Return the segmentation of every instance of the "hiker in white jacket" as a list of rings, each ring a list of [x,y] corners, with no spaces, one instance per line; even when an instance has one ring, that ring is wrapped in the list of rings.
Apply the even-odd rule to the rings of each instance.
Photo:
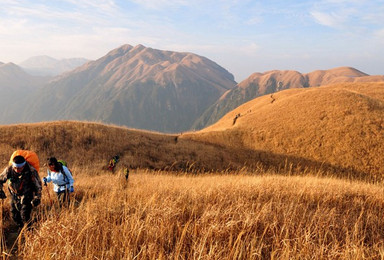
[[[70,201],[69,196],[70,193],[74,192],[74,186],[73,188],[74,180],[71,173],[66,166],[64,166],[60,163],[59,163],[55,157],[50,157],[48,160],[47,176],[43,178],[44,185],[52,181],[54,185],[53,190],[57,195],[60,206],[65,202],[68,206]]]

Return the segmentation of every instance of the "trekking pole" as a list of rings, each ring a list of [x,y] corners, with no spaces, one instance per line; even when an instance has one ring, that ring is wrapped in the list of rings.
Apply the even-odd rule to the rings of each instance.
[[[4,235],[3,226],[3,205],[4,201],[5,200],[1,199],[1,203],[0,216],[1,220],[0,221],[0,229],[1,243],[0,247],[1,251],[2,259],[7,259],[5,258],[6,252],[6,244]]]

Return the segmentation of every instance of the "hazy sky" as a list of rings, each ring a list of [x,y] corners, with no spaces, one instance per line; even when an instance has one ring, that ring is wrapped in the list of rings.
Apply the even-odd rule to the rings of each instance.
[[[47,55],[57,59],[81,57],[94,60],[103,56],[113,49],[125,44],[135,45],[142,44],[147,47],[164,50],[190,52],[207,57],[225,68],[235,76],[235,80],[239,82],[255,72],[263,72],[274,69],[285,70],[297,70],[304,73],[319,69],[329,69],[341,66],[350,66],[369,74],[384,74],[384,0],[205,0],[26,0],[0,0],[0,61],[19,63],[33,56]]]

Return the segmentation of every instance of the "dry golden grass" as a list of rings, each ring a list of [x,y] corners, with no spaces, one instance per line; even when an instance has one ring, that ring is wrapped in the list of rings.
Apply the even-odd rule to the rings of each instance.
[[[94,174],[98,174],[105,169],[110,159],[116,154],[120,155],[120,161],[117,165],[118,169],[125,165],[131,168],[154,169],[172,171],[185,171],[193,173],[216,171],[236,171],[247,170],[252,171],[273,168],[277,169],[291,165],[295,172],[301,174],[303,169],[321,169],[327,171],[341,172],[337,168],[317,162],[291,156],[275,154],[265,151],[257,151],[244,148],[228,147],[203,141],[180,138],[180,135],[170,135],[132,129],[96,123],[69,121],[58,121],[41,123],[0,126],[0,162],[6,165],[12,152],[17,149],[34,150],[38,155],[43,166],[47,157],[54,156],[67,161],[71,166],[93,167]],[[347,176],[349,173],[343,173],[342,177]]]
[[[91,177],[91,172],[83,171],[83,175],[76,177],[76,201],[69,210],[57,211],[49,211],[49,199],[45,194],[38,216],[39,220],[32,231],[23,231],[21,237],[22,243],[15,254],[24,259],[223,259],[379,259],[384,257],[383,226],[384,195],[382,186],[378,185],[309,176],[301,177],[275,175],[271,172],[260,176],[224,174],[200,175],[173,174],[139,171],[131,174],[128,184],[120,176],[107,174]]]
[[[217,123],[199,132],[184,134],[181,138],[203,141],[233,147],[247,148],[256,151],[263,151],[270,154],[280,154],[331,165],[345,169],[353,169],[361,175],[365,175],[372,179],[382,180],[384,170],[384,108],[384,83],[344,83],[316,88],[298,89],[292,89],[257,98],[239,107],[226,115]],[[233,121],[236,114],[241,115],[233,126]]]
[[[251,166],[257,164],[257,160],[252,159],[255,155],[243,149],[236,150],[223,147],[213,144],[208,144],[191,140],[180,140],[177,135],[162,134],[153,132],[131,129],[97,123],[69,121],[59,121],[30,124],[0,126],[0,162],[6,165],[12,152],[17,149],[35,150],[43,164],[47,157],[54,156],[61,158],[76,166],[97,165],[98,170],[105,168],[111,158],[115,155],[120,155],[121,160],[118,166],[127,165],[131,168],[143,168],[182,171],[204,171],[230,169],[239,169],[246,165]]]

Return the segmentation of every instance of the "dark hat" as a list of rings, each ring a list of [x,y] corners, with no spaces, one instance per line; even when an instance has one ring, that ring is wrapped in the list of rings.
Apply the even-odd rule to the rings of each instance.
[[[57,159],[55,157],[51,157],[47,159],[49,165],[57,165],[58,163]]]
[[[19,168],[23,167],[26,163],[26,161],[24,157],[20,155],[18,155],[14,157],[12,161],[12,165],[15,167]]]
[[[24,157],[20,155],[18,155],[14,157],[13,160],[14,163],[19,164],[24,163],[26,161]]]

